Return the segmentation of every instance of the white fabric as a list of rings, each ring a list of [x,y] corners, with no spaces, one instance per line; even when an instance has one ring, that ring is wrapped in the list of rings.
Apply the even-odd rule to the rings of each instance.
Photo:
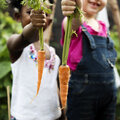
[[[11,65],[12,69],[13,77],[12,96],[11,109],[11,115],[15,117],[18,120],[54,120],[60,117],[61,115],[61,111],[59,108],[59,100],[57,92],[57,75],[58,69],[60,62],[60,60],[56,54],[55,57],[55,63],[54,70],[51,70],[50,73],[48,68],[45,68],[44,67],[42,80],[39,93],[37,97],[31,102],[33,98],[36,94],[37,89],[38,71],[36,63],[31,59],[30,60],[29,56],[30,51],[29,46],[25,48],[21,56],[15,63]],[[54,48],[49,48],[52,49]]]
[[[116,85],[118,89],[120,86],[120,77],[116,68],[115,66],[114,69],[115,75]]]
[[[99,20],[103,21],[106,25],[109,30],[110,23],[109,25],[109,22],[107,12],[106,6],[105,8],[98,13],[97,18]]]

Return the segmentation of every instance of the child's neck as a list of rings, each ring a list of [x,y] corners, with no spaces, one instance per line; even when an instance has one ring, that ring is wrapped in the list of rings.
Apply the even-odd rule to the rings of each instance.
[[[87,25],[91,26],[95,31],[99,31],[99,24],[97,20],[95,18],[91,17],[86,17],[85,20],[86,23],[87,21]]]

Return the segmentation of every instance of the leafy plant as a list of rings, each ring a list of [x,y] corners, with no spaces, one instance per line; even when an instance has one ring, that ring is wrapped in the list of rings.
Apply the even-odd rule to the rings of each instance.
[[[45,1],[47,0],[23,0],[22,3],[24,5],[28,5],[29,7],[34,9],[35,10],[39,10],[40,9],[44,11],[46,13],[50,14],[51,13],[51,9],[48,9],[48,6],[52,6],[53,5],[48,2]]]
[[[115,32],[116,30],[115,26],[112,31],[111,29],[110,35],[114,41],[115,48],[117,52],[117,57],[116,66],[119,73],[120,76],[120,41],[119,43],[120,39],[119,41],[120,37],[119,39],[118,34],[119,33]],[[120,120],[120,88],[119,86],[117,93],[117,100],[116,113],[116,120]]]
[[[7,7],[6,0],[1,0],[1,8],[6,8]]]
[[[111,30],[110,35],[112,38],[114,42],[115,48],[117,52],[117,57],[116,66],[118,70],[119,74],[120,74],[120,41],[119,43],[120,39],[119,41],[120,37],[119,39],[118,34],[116,31],[115,33],[116,29],[112,29],[114,30]]]
[[[10,36],[12,34],[18,32],[16,33],[21,33],[22,29],[21,24],[16,22],[11,18],[7,12],[3,13],[0,9],[0,120],[6,120],[8,119],[7,114],[8,114],[7,111],[7,98],[6,87],[9,85],[11,89],[12,82],[12,78],[10,62],[8,50],[6,44],[7,40]]]

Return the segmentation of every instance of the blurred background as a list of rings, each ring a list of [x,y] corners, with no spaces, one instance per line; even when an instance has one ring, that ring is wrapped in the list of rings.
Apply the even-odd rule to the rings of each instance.
[[[22,31],[21,25],[12,19],[9,15],[7,11],[7,9],[3,9],[0,5],[0,120],[8,120],[8,115],[7,98],[7,94],[6,87],[9,86],[11,91],[12,79],[12,77],[10,63],[9,54],[7,49],[6,42],[10,35],[17,32],[17,33],[21,33]],[[118,55],[116,67],[120,76],[120,0],[113,0],[115,1],[109,0],[110,1],[106,9],[107,9],[107,15],[109,23],[110,34],[112,38],[114,41],[115,47],[117,51]],[[55,14],[54,19],[52,30],[52,35],[49,42],[50,45],[55,47],[56,49],[56,51],[60,58],[61,58],[62,54],[62,48],[60,44],[61,30],[61,25],[63,17],[61,11],[61,0],[56,0]],[[116,112],[116,120],[120,120],[120,87],[118,87],[117,101]],[[102,18],[103,20],[103,15]],[[120,77],[119,80],[120,82]]]

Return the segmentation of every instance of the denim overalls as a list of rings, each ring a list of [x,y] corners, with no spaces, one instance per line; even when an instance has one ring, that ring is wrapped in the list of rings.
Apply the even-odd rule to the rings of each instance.
[[[113,69],[117,55],[115,49],[114,51],[114,46],[112,41],[108,34],[107,38],[99,36],[90,35],[84,26],[82,26],[83,38],[83,56],[80,62],[77,66],[77,69],[73,72],[71,72],[71,77],[69,83],[68,97],[67,106],[67,116],[68,120],[113,120],[115,119],[116,99],[116,90],[115,84],[114,71]]]

